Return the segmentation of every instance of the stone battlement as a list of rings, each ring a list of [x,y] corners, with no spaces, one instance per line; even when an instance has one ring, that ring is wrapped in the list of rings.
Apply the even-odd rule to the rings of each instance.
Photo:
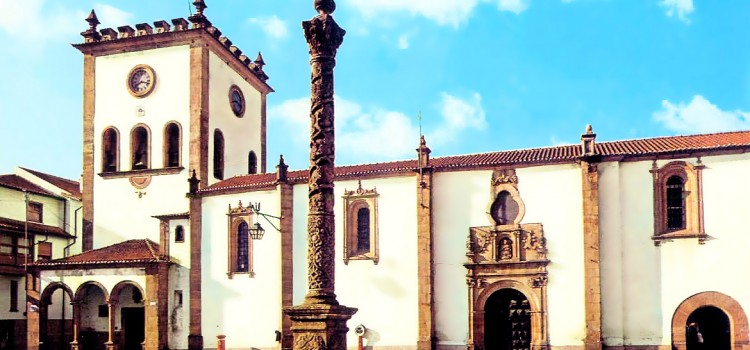
[[[205,6],[202,1],[196,1],[197,14],[190,16],[187,20],[183,18],[176,18],[171,20],[172,25],[163,20],[153,22],[153,26],[148,23],[137,23],[134,28],[129,25],[120,26],[115,30],[111,28],[96,29],[100,23],[93,9],[86,19],[90,28],[80,34],[84,37],[84,43],[73,45],[78,48],[100,44],[108,44],[146,38],[155,38],[180,32],[192,32],[203,31],[207,33],[241,64],[250,69],[259,80],[266,82],[269,78],[263,70],[265,63],[260,52],[253,61],[241,51],[237,46],[233,45],[231,40],[222,34],[218,28],[214,27],[203,13]]]

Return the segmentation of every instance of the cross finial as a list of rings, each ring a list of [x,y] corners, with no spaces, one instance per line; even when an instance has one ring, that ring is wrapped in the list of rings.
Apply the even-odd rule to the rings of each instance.
[[[317,11],[321,14],[331,14],[335,11],[336,7],[335,1],[333,0],[314,0],[314,6],[316,10]]]

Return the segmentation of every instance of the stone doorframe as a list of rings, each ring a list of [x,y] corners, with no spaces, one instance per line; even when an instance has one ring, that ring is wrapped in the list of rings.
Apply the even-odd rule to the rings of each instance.
[[[677,308],[672,319],[672,339],[673,349],[680,350],[686,350],[686,342],[685,329],[688,317],[696,310],[701,307],[710,306],[715,307],[721,310],[728,316],[730,323],[730,333],[732,349],[737,350],[747,349],[750,344],[748,320],[746,315],[740,304],[732,298],[722,293],[713,291],[697,293],[683,301]]]
[[[549,350],[547,311],[547,266],[550,262],[546,257],[546,242],[541,224],[521,224],[519,225],[480,227],[471,227],[467,246],[467,257],[470,261],[463,265],[467,268],[467,275],[469,311],[469,338],[467,344],[468,350],[484,350],[485,304],[492,294],[502,289],[513,289],[521,293],[528,299],[531,313],[531,350]]]

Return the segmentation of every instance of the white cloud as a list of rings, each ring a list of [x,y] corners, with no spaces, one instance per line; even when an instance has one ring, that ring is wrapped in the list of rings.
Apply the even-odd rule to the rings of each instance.
[[[518,15],[519,14],[528,8],[528,3],[523,0],[499,0],[498,7],[500,11],[505,11],[512,12]]]
[[[404,50],[409,48],[409,39],[407,35],[401,35],[398,39],[398,48]]]
[[[688,104],[682,102],[674,104],[666,100],[662,101],[662,109],[653,113],[653,118],[669,129],[677,132],[698,133],[740,130],[745,130],[750,129],[750,112],[746,112],[738,110],[732,111],[725,111],[710,102],[704,97],[696,94]]]
[[[114,28],[125,25],[132,25],[133,14],[114,7],[107,4],[103,4],[97,3],[93,5],[93,6],[98,18],[102,25],[102,27],[110,27]]]
[[[21,41],[24,47],[42,48],[46,42],[74,35],[88,28],[84,20],[87,14],[79,10],[69,10],[63,6],[59,6],[51,10],[51,6],[44,6],[44,0],[26,0],[22,1],[12,0],[0,0],[0,30],[9,34],[11,38]]]
[[[285,22],[275,15],[267,17],[263,17],[249,18],[248,23],[259,26],[266,34],[273,38],[280,39],[288,37],[288,30]]]
[[[402,112],[389,110],[379,107],[364,108],[358,103],[336,96],[336,145],[337,159],[341,159],[346,164],[390,160],[414,156],[414,150],[418,144],[419,127],[415,116],[410,116]],[[443,92],[439,106],[441,117],[439,121],[430,124],[435,126],[426,136],[431,147],[455,142],[462,131],[468,128],[475,129],[486,128],[485,113],[481,105],[481,96],[475,92],[466,100]],[[309,98],[300,98],[285,101],[269,109],[269,118],[284,123],[291,141],[301,147],[307,147],[309,140],[309,118],[310,102]]]
[[[694,11],[693,0],[660,0],[659,5],[666,8],[666,16],[672,17],[676,15],[678,19],[686,23],[690,23],[688,15]]]
[[[460,131],[469,128],[477,130],[481,130],[486,127],[485,112],[481,105],[481,96],[477,93],[473,93],[469,99],[462,99],[443,92],[440,106],[440,110],[443,120],[439,127],[427,135],[429,144],[438,145],[453,142]]]
[[[375,19],[387,12],[407,12],[414,16],[420,16],[434,21],[440,25],[448,25],[457,27],[468,19],[476,6],[479,0],[346,0],[345,2],[357,9],[361,14],[367,18]]]

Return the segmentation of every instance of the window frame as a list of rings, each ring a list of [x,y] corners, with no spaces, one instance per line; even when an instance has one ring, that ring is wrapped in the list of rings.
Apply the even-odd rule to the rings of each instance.
[[[702,171],[705,167],[699,157],[695,165],[685,161],[674,161],[667,163],[660,168],[654,160],[651,171],[653,178],[653,198],[654,220],[654,230],[652,238],[656,246],[673,239],[690,238],[697,238],[700,244],[704,244],[709,237],[705,232],[703,217],[702,176]],[[669,180],[678,177],[682,182],[682,200],[683,221],[681,227],[670,227],[669,222],[670,207],[668,202]]]
[[[220,180],[224,180],[225,160],[225,139],[222,131],[218,128],[214,130],[213,139],[213,150],[212,154],[213,158],[213,175],[215,179]]]
[[[178,122],[174,121],[169,121],[165,126],[163,132],[163,164],[164,168],[171,168],[180,167],[182,163],[182,159],[181,158],[182,154],[181,150],[182,144],[182,130],[181,126]],[[170,154],[176,151],[176,164],[172,165],[170,163]],[[176,135],[170,135],[170,127],[173,126],[176,128]],[[176,141],[174,142],[175,150],[172,150],[173,143],[172,142],[172,136],[176,137]]]
[[[33,201],[29,201],[27,204],[26,211],[26,220],[30,222],[41,223],[45,222],[44,221],[44,208],[43,203]],[[30,215],[32,207],[38,207],[38,216],[39,216],[38,220],[31,220]]]
[[[130,169],[136,171],[140,170],[151,169],[151,162],[152,158],[151,153],[151,131],[149,127],[145,124],[139,123],[132,128],[130,134]],[[145,132],[145,161],[142,168],[136,168],[136,147],[139,142],[136,139],[136,131],[142,128]]]
[[[37,260],[51,260],[53,256],[53,246],[52,242],[45,242],[41,241],[37,243],[38,248],[37,246],[36,252],[37,256]],[[47,254],[42,255],[44,254],[43,253],[49,253]]]
[[[119,171],[120,167],[120,132],[115,126],[108,126],[103,130],[102,135],[101,171],[103,173],[111,173]],[[112,157],[114,162],[113,169],[109,167],[107,160],[108,150],[113,152]],[[108,138],[108,132],[111,132],[111,137]]]
[[[344,229],[343,260],[346,265],[352,260],[371,260],[375,265],[379,263],[379,253],[378,212],[378,194],[376,188],[368,189],[363,189],[360,180],[357,189],[350,191],[345,190],[343,198],[344,202],[344,219],[343,217]],[[365,251],[360,249],[359,234],[359,214],[362,209],[369,209],[369,250]]]
[[[233,279],[234,275],[241,274],[246,274],[251,278],[255,276],[253,260],[253,241],[248,232],[247,243],[247,271],[239,271],[238,267],[239,245],[238,239],[240,224],[245,223],[249,230],[253,224],[254,213],[250,207],[244,207],[240,201],[237,207],[232,208],[231,204],[229,205],[228,218],[228,252],[227,275],[229,279]]]
[[[9,301],[10,303],[9,312],[18,312],[19,298],[18,288],[19,282],[18,280],[10,280],[10,286],[9,284],[10,290]]]
[[[178,225],[175,227],[174,236],[174,242],[177,243],[184,243],[185,241],[185,233],[184,226],[182,225]],[[179,233],[180,234],[182,235],[180,237]]]

